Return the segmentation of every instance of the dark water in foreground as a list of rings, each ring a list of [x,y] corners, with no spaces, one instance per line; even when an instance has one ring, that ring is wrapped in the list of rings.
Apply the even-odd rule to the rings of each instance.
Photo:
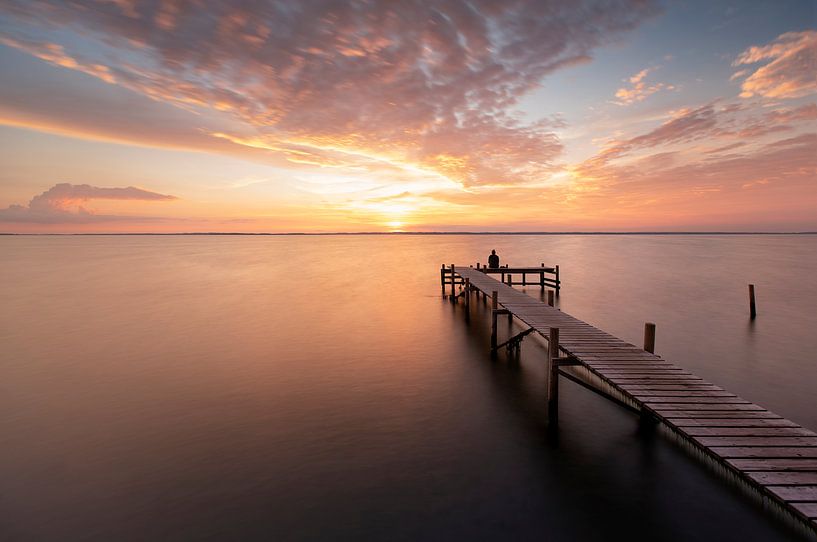
[[[657,352],[695,373],[812,429],[817,428],[817,279],[817,236],[337,236],[319,237],[0,237],[0,540],[226,540],[373,539],[724,540],[789,540],[790,532],[664,437],[639,433],[634,416],[570,383],[562,385],[559,442],[545,437],[543,349],[535,340],[525,340],[520,367],[488,358],[489,320],[483,312],[465,324],[461,309],[440,299],[439,264],[476,262],[494,247],[510,264],[560,263],[564,285],[560,308],[639,345],[645,320],[658,323]],[[753,324],[748,320],[747,285],[757,284],[759,316]]]

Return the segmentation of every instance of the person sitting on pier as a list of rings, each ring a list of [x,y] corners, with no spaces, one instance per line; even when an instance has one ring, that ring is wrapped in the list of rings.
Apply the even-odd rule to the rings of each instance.
[[[496,253],[496,250],[492,250],[490,255],[488,259],[488,267],[491,268],[500,268],[499,257]]]

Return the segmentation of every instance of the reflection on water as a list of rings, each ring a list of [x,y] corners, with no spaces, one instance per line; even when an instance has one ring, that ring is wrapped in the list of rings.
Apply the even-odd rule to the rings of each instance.
[[[0,237],[0,340],[3,346],[0,409],[0,536],[3,540],[290,539],[426,539],[546,537],[555,540],[608,540],[620,532],[635,540],[785,540],[793,535],[670,442],[639,430],[634,416],[571,384],[562,385],[559,441],[545,437],[543,349],[536,340],[525,340],[519,364],[488,358],[489,318],[481,301],[467,325],[461,309],[439,298],[439,264],[477,262],[495,247],[507,264],[560,263],[564,287],[559,308],[639,345],[645,320],[658,323],[657,352],[705,378],[811,428],[817,428],[815,306],[817,302],[817,236],[503,236],[186,237]],[[747,283],[757,284],[758,319],[748,320]]]

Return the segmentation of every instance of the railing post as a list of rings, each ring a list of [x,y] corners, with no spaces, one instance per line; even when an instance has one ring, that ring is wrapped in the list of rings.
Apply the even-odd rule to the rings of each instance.
[[[522,280],[522,284],[524,287],[527,283],[526,282],[526,273],[524,272],[521,274],[523,275]]]
[[[452,301],[456,301],[455,293],[455,268],[454,264],[451,264],[451,295]]]
[[[441,268],[440,272],[441,282],[442,297],[445,298],[445,265],[441,263]]]
[[[550,307],[554,307],[554,291],[552,290],[548,290],[547,295],[547,303]]]
[[[548,344],[547,364],[549,376],[547,402],[549,425],[555,427],[558,423],[558,373],[559,369],[554,360],[559,357],[559,328],[552,328],[550,330]]]
[[[544,271],[539,272],[540,280],[540,290],[543,291],[545,290]],[[542,263],[541,262],[541,267],[544,268],[546,264]]]
[[[750,314],[750,318],[755,320],[756,316],[755,289],[754,284],[749,284],[749,292]]]
[[[497,341],[497,319],[498,299],[498,291],[492,291],[492,299],[491,303],[492,313],[491,341],[491,347],[492,355],[496,355]]]
[[[649,323],[645,323],[644,334],[644,350],[654,354],[655,346],[656,324],[647,322]]]
[[[556,294],[558,297],[560,290],[561,287],[560,282],[560,274],[559,265],[556,265],[555,268],[556,289]]]

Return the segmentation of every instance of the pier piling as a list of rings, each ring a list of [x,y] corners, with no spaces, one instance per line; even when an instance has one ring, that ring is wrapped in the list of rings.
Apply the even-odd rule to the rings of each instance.
[[[750,315],[750,319],[755,319],[756,317],[755,289],[754,284],[749,284],[749,293]]]
[[[547,401],[547,408],[549,424],[554,427],[558,424],[558,383],[559,369],[556,360],[559,356],[559,328],[555,327],[550,328],[548,343],[547,364],[549,377]]]
[[[495,355],[496,350],[497,346],[497,323],[498,297],[498,293],[495,289],[492,293],[491,302],[492,316],[491,339],[491,347],[492,355]]]
[[[655,342],[656,326],[654,323],[645,323],[644,334],[644,350],[650,353],[654,353],[655,346]]]

